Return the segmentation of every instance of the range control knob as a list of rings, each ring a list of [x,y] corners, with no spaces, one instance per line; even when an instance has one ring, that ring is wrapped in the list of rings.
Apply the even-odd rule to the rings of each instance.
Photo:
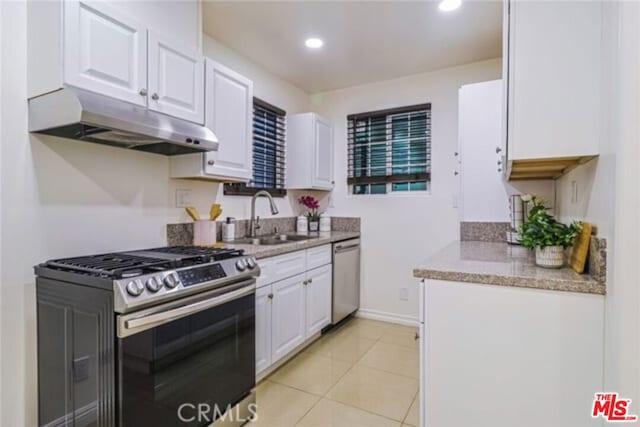
[[[135,280],[130,282],[126,285],[126,290],[129,295],[134,296],[138,296],[143,292],[144,288],[144,287],[140,281]]]
[[[179,283],[179,279],[175,273],[174,273],[167,275],[164,279],[164,283],[168,288],[172,289],[176,287]]]
[[[256,261],[253,257],[249,257],[246,262],[249,269],[254,269],[257,265]]]
[[[152,292],[156,292],[162,287],[162,283],[156,276],[149,278],[146,283],[146,286],[148,290]]]
[[[239,259],[236,263],[236,267],[238,271],[243,271],[246,269],[247,265],[247,264],[244,259]]]

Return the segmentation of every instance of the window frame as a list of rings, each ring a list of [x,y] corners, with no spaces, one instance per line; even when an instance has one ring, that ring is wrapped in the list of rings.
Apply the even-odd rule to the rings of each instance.
[[[392,196],[396,195],[405,196],[420,194],[430,194],[432,184],[431,177],[431,129],[432,107],[431,103],[413,105],[347,115],[348,162],[347,171],[347,184],[349,188],[348,195],[352,197],[367,196]],[[394,167],[392,162],[393,150],[393,116],[398,115],[418,112],[426,109],[426,120],[428,133],[426,137],[425,158],[427,172],[421,172],[398,174],[393,174]],[[356,121],[361,120],[368,120],[369,132],[371,127],[371,119],[385,118],[385,138],[384,142],[387,152],[385,156],[385,164],[386,175],[354,177],[358,169],[355,164],[356,148]],[[385,185],[385,193],[371,193],[371,186],[368,193],[356,193],[354,188],[358,185],[371,185],[374,184]],[[425,190],[410,190],[410,184],[416,181],[426,181]],[[409,187],[406,191],[402,190],[393,190],[393,183],[407,183]],[[371,159],[363,169],[371,170]],[[407,136],[407,144],[410,144],[411,137]]]
[[[252,145],[252,177],[249,183],[224,183],[223,188],[223,194],[226,196],[253,196],[258,192],[263,190],[268,192],[274,197],[286,197],[287,193],[286,187],[286,177],[283,181],[283,188],[272,188],[252,187],[248,185],[255,180],[255,168],[253,167],[255,142],[253,134],[253,129],[255,125],[255,117],[252,112],[252,135],[251,141]],[[285,132],[283,138],[283,162],[282,173],[286,175],[286,111],[267,102],[257,97],[253,97],[252,111],[256,105],[273,113],[278,116],[282,117],[285,124]]]

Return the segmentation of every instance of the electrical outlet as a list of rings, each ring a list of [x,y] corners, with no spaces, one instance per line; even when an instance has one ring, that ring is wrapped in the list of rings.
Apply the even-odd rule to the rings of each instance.
[[[187,189],[176,189],[176,207],[179,208],[185,208],[191,206],[192,206],[191,201],[191,190]]]
[[[404,301],[408,301],[408,289],[406,288],[401,288],[399,292],[399,296],[400,300]]]

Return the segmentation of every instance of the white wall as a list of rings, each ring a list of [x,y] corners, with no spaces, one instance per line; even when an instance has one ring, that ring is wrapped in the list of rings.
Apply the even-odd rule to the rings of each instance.
[[[495,79],[501,77],[501,60],[497,59],[453,68],[382,82],[312,95],[312,110],[330,119],[335,124],[335,173],[336,187],[333,192],[330,215],[360,216],[362,220],[362,281],[361,306],[363,311],[376,315],[391,315],[397,319],[416,320],[418,311],[416,279],[412,278],[412,270],[436,251],[458,238],[458,211],[453,206],[453,195],[458,192],[457,180],[454,175],[456,164],[454,153],[457,147],[458,88],[464,84]],[[347,179],[347,141],[346,118],[348,114],[408,105],[426,103],[432,103],[432,173],[431,192],[427,195],[398,194],[378,196],[354,196],[348,194]],[[406,302],[399,299],[400,288],[408,288],[409,298]]]
[[[640,256],[640,235],[638,224],[640,213],[640,171],[638,167],[640,156],[638,141],[640,137],[640,86],[637,79],[640,74],[640,4],[633,2],[605,2],[606,20],[604,36],[605,55],[603,75],[604,111],[609,113],[604,116],[599,158],[578,168],[559,180],[557,184],[557,197],[559,212],[565,219],[585,219],[597,225],[599,235],[608,238],[607,292],[605,310],[605,390],[617,391],[626,398],[632,399],[632,414],[640,413],[640,301],[640,288],[638,284],[638,260]],[[578,200],[572,203],[571,188],[572,180],[578,184]]]

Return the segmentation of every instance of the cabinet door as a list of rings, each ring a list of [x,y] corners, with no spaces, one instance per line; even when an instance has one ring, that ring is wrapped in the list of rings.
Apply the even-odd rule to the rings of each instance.
[[[327,121],[315,115],[314,126],[314,158],[312,184],[314,188],[327,189],[333,188],[333,130],[331,124]]]
[[[305,338],[305,285],[302,283],[306,280],[304,274],[283,280],[272,285],[273,292],[272,309],[272,363],[276,362],[287,354],[303,342]]]
[[[253,85],[252,81],[236,72],[213,61],[206,60],[206,125],[215,133],[219,140],[219,151],[205,154],[205,174],[223,177],[236,181],[248,181],[252,175],[252,150],[253,92]]]
[[[70,85],[140,105],[146,106],[148,99],[144,96],[147,85],[147,39],[146,28],[141,24],[101,3],[71,0],[64,2],[63,71],[65,84]]]
[[[255,325],[256,373],[259,373],[271,365],[271,345],[272,323],[271,324],[272,308],[271,301],[273,297],[271,286],[266,286],[256,290],[255,301]]]
[[[603,105],[600,94],[602,54],[602,2],[578,2],[510,1],[509,56],[509,94],[508,155],[510,160],[556,158],[597,155],[601,137]]]
[[[498,222],[509,221],[508,193],[498,163],[499,157],[496,151],[496,145],[500,139],[502,122],[502,80],[463,85],[459,91],[459,140],[460,182],[461,202],[459,202],[460,221],[475,221]]]
[[[196,51],[166,39],[149,30],[148,46],[149,50],[149,108],[162,113],[201,124],[204,124],[204,98],[205,94],[204,81],[204,58]]]
[[[321,331],[321,329],[331,323],[332,281],[332,265],[327,265],[307,272],[306,289],[306,336],[307,338]]]

